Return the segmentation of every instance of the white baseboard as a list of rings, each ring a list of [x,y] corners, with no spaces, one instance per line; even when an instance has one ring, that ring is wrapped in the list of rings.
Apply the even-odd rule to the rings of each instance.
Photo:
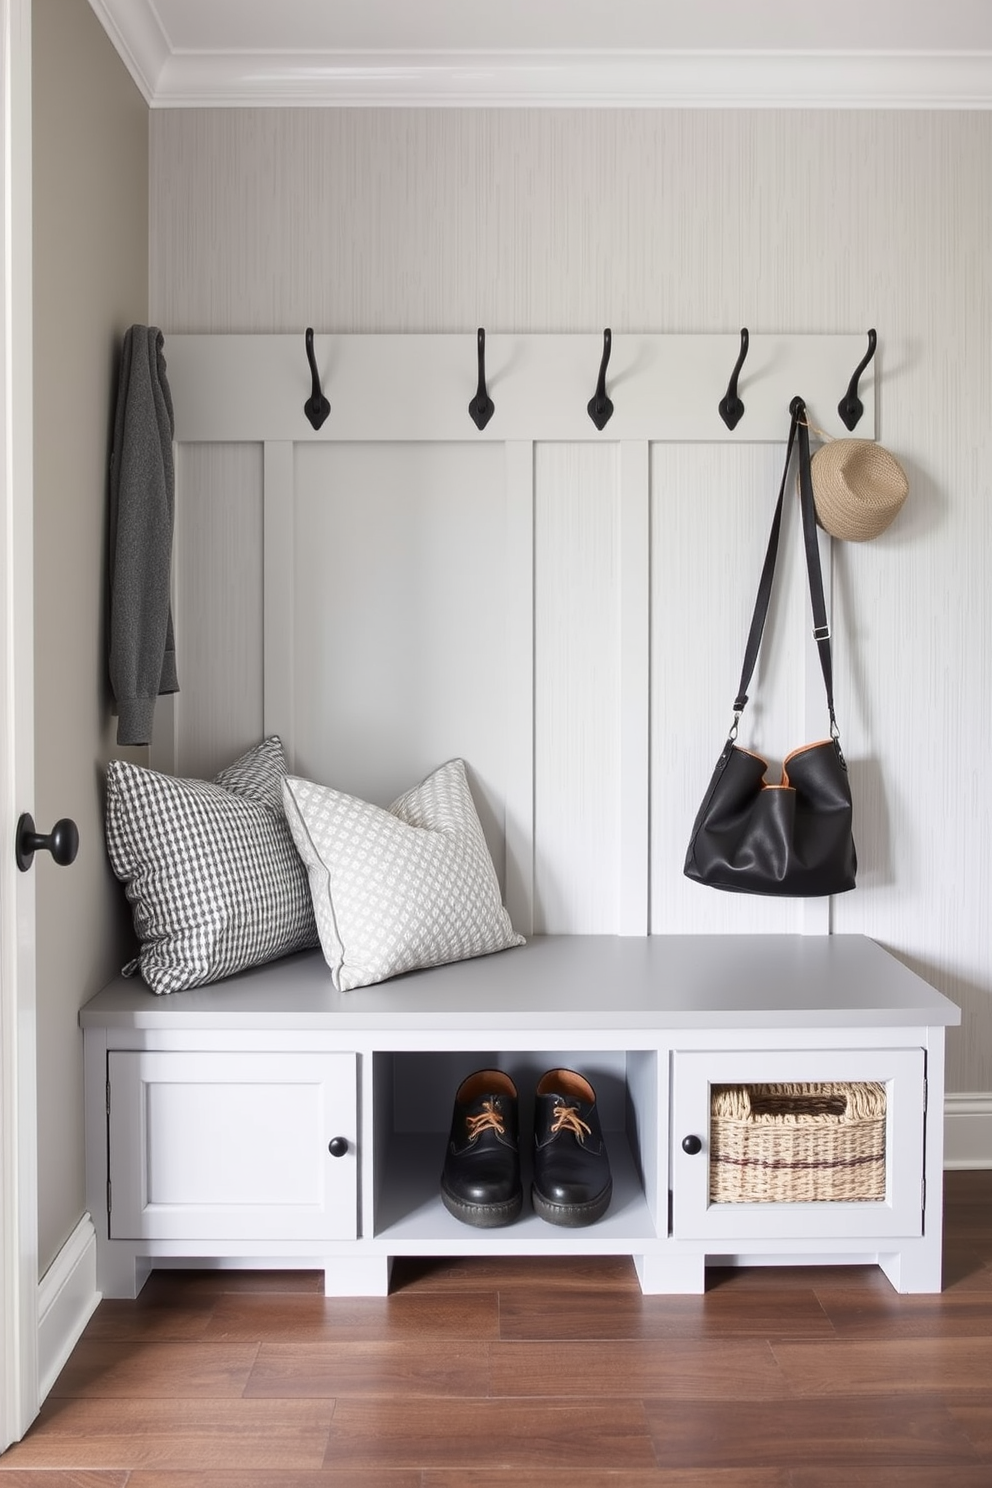
[[[38,1337],[39,1401],[43,1403],[102,1296],[96,1289],[96,1233],[88,1212],[82,1218],[39,1283],[38,1290]]]
[[[992,1094],[980,1093],[954,1093],[945,1095],[945,1169],[992,1169]]]

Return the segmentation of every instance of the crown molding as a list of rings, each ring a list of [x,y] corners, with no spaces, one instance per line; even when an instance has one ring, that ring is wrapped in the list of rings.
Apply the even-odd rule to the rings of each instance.
[[[368,107],[859,108],[986,109],[992,107],[992,54],[722,53],[379,53],[170,55],[161,68],[149,101],[153,107],[308,106]]]
[[[156,87],[171,56],[171,49],[150,0],[89,0],[89,4],[115,47],[147,103],[153,107],[156,103]]]
[[[992,52],[764,51],[477,51],[439,52],[185,52],[172,50],[149,0],[89,0],[150,108],[301,106],[306,107],[502,107],[904,109],[992,109]]]

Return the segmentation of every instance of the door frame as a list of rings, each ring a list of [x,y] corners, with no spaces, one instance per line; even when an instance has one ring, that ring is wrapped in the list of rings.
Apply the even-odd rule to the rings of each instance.
[[[0,197],[4,224],[0,239],[0,651],[0,1097],[0,1451],[24,1434],[39,1409],[37,1151],[34,875],[17,871],[13,848],[19,814],[34,806],[33,518],[31,76],[31,0],[0,0]]]

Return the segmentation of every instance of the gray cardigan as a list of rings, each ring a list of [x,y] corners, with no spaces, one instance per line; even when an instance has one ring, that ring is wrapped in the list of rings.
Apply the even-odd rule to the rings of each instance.
[[[146,744],[151,741],[155,696],[178,691],[170,597],[170,582],[174,510],[173,409],[163,352],[164,338],[159,328],[134,325],[125,333],[122,349],[110,476],[110,574],[109,673],[118,716],[118,744]]]

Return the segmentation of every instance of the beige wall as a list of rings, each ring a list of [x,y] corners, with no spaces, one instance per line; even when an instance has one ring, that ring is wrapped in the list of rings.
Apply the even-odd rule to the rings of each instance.
[[[76,1022],[77,1009],[117,970],[124,931],[120,891],[107,870],[102,827],[102,767],[112,747],[104,642],[106,489],[117,348],[128,324],[147,321],[148,227],[148,110],[86,0],[33,0],[33,82],[35,365],[36,820],[43,831],[62,815],[73,816],[81,832],[78,860],[71,869],[58,869],[45,854],[36,859],[38,919],[37,960],[39,1147],[38,1161],[40,1270],[44,1273],[84,1210],[81,1037]]]
[[[881,540],[836,552],[836,697],[856,793],[859,888],[834,904],[834,929],[871,934],[962,1004],[965,1026],[950,1039],[949,1086],[953,1091],[992,1092],[992,877],[989,870],[992,664],[988,564],[992,543],[992,267],[992,114],[963,112],[255,110],[159,110],[151,119],[151,316],[167,331],[461,331],[679,331],[879,331],[879,436],[907,465],[913,493],[897,524]],[[663,490],[656,536],[670,564],[699,580],[686,605],[656,637],[654,668],[690,640],[722,696],[733,697],[744,633],[727,636],[706,596],[708,544],[725,542],[727,483],[677,481]],[[656,690],[652,744],[663,764],[669,737],[701,762],[694,776],[658,773],[672,795],[653,802],[654,826],[675,885],[694,811],[721,741],[683,691]],[[740,574],[741,607],[748,603],[755,574]]]

